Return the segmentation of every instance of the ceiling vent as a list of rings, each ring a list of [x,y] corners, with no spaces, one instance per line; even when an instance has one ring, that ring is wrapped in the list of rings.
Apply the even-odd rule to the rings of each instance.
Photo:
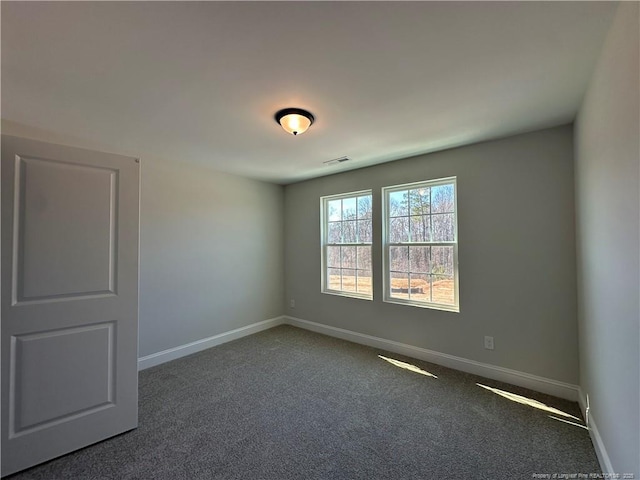
[[[322,162],[326,165],[331,165],[348,161],[350,160],[348,157],[344,156],[342,157],[326,161]]]

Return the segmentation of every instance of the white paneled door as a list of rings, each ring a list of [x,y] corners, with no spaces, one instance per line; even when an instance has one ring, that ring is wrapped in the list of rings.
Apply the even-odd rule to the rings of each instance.
[[[137,159],[6,136],[2,136],[1,308],[1,472],[3,476],[21,470],[134,428],[137,424],[138,243],[139,234],[139,163]]]

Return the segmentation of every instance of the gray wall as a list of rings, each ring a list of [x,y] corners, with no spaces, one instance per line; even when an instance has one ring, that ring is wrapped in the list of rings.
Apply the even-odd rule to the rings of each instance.
[[[197,167],[157,162],[143,162],[141,180],[140,357],[281,315],[283,295],[283,187],[250,180]]]
[[[572,126],[555,128],[408,159],[289,185],[285,188],[286,294],[286,313],[292,316],[470,359],[576,384],[578,379]],[[382,186],[452,176],[458,179],[460,314],[382,302],[381,244],[374,241],[374,301],[367,301],[320,293],[320,196],[371,188],[374,196],[374,239],[381,239],[380,190]],[[495,336],[495,351],[483,349],[483,335]],[[289,308],[290,298],[295,298],[296,309]]]
[[[576,204],[577,208],[580,359],[581,390],[590,397],[590,411],[610,458],[614,472],[640,474],[640,378],[639,239],[639,173],[640,152],[638,143],[640,127],[638,90],[640,83],[639,73],[638,3],[621,3],[603,49],[575,126],[576,150]]]
[[[257,322],[282,315],[284,290],[283,225],[283,187],[226,174],[180,162],[142,156],[141,176],[139,357],[222,333]],[[135,152],[123,152],[115,145],[94,144],[83,139],[69,137],[11,122],[2,121],[3,133],[56,143],[134,156],[140,156]]]

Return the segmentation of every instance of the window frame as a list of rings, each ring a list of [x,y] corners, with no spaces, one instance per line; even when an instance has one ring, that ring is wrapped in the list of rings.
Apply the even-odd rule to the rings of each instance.
[[[459,239],[458,228],[458,199],[457,176],[448,177],[382,187],[382,236],[383,302],[460,313],[459,287],[458,243]],[[454,240],[437,242],[414,242],[410,240],[406,242],[389,242],[390,208],[389,201],[391,192],[410,190],[422,187],[432,187],[453,184],[454,194]],[[391,296],[390,246],[423,246],[428,247],[453,246],[453,267],[454,305],[410,299],[405,299]],[[410,213],[406,216],[411,217]]]
[[[329,221],[328,210],[328,202],[336,200],[340,200],[365,196],[371,196],[372,206],[373,210],[373,191],[370,189],[324,196],[320,196],[320,216],[321,238],[321,293],[373,301],[373,211],[371,215],[371,237],[372,241],[368,243],[364,242],[332,243],[328,243],[328,225]],[[348,246],[359,247],[369,247],[371,252],[371,294],[366,294],[355,291],[350,291],[330,289],[328,285],[327,264],[328,248],[332,246]],[[357,262],[356,264],[356,289],[357,287]]]

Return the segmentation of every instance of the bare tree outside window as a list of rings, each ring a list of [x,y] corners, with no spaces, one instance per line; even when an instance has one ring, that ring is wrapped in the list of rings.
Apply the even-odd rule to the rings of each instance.
[[[324,273],[322,291],[326,293],[334,293],[368,299],[372,299],[372,269],[371,254],[372,232],[372,198],[371,191],[364,191],[322,198],[323,256],[323,267]]]
[[[455,178],[384,188],[382,193],[385,200],[385,266],[386,283],[385,300],[457,311],[458,307],[457,280],[457,252],[456,187]]]

